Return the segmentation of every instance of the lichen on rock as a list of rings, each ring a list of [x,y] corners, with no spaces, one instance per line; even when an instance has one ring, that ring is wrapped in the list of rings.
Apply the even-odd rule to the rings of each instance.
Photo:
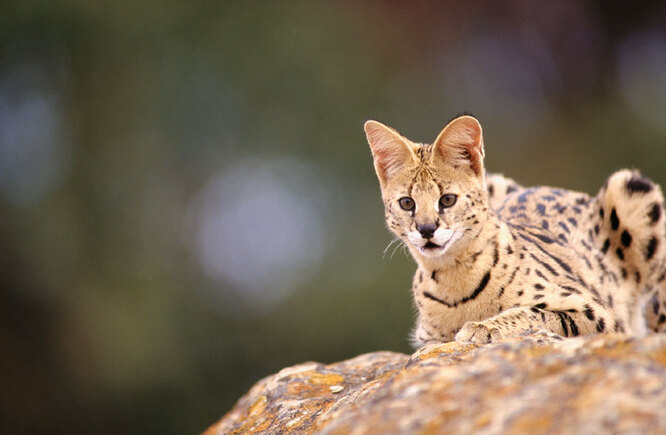
[[[541,333],[531,334],[483,346],[467,345],[453,342],[423,347],[410,356],[389,352],[374,352],[333,364],[306,363],[287,368],[258,382],[221,420],[206,431],[206,435],[219,434],[263,433],[382,434],[443,433],[662,433],[666,427],[666,335],[651,335],[640,339],[619,335],[602,335],[561,340]]]

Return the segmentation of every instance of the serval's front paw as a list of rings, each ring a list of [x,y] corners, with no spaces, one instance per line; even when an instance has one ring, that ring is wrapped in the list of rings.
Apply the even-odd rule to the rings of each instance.
[[[467,322],[455,336],[455,340],[461,343],[486,344],[500,340],[502,336],[498,328],[483,322]]]

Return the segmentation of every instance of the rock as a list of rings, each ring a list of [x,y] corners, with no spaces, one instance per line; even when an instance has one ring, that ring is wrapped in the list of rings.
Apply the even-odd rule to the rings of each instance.
[[[535,333],[483,346],[465,345],[455,342],[426,346],[411,356],[388,352],[372,353],[334,364],[306,363],[287,368],[258,382],[221,420],[206,431],[205,435],[252,433],[280,434],[289,432],[335,434],[482,433],[624,433],[657,434],[666,431],[666,335],[651,335],[640,339],[617,335],[603,335],[562,340],[548,335]]]

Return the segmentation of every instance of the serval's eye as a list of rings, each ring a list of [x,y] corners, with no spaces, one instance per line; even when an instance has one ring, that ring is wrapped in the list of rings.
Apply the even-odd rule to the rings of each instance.
[[[403,197],[399,199],[399,204],[402,209],[408,211],[412,211],[415,207],[415,203],[413,199],[409,197]]]
[[[447,208],[452,206],[456,203],[457,199],[457,195],[453,194],[445,194],[441,198],[440,197],[439,204],[441,208]]]

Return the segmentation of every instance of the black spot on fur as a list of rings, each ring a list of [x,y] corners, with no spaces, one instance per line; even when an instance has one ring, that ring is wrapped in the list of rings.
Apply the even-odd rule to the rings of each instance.
[[[426,291],[422,292],[425,297],[444,305],[451,308],[454,308],[461,304],[465,303],[476,298],[486,287],[490,279],[491,275],[490,269],[484,276],[477,287],[471,295],[466,296],[459,300],[451,303],[437,297]]]
[[[579,331],[578,327],[576,323],[568,314],[564,313],[561,314],[564,316],[568,323],[571,330],[571,334],[574,336],[578,336],[579,335]]]
[[[614,307],[614,303],[612,295],[609,294],[608,297],[608,305],[612,308]]]
[[[470,300],[474,299],[484,290],[487,285],[489,281],[491,276],[490,271],[488,271],[484,276],[477,287],[471,295],[463,298],[460,303],[464,303]]]
[[[658,323],[661,324],[663,323],[666,322],[666,316],[665,314],[662,314],[659,316]]]
[[[598,224],[596,224],[594,228],[594,232],[595,234],[599,234],[599,231],[600,229]]]
[[[540,309],[546,309],[547,307],[547,303],[540,303],[538,304],[537,304],[533,307]]]
[[[539,234],[534,233],[530,233],[534,236],[545,243],[550,244],[555,243],[555,241],[551,238],[547,236]]]
[[[658,246],[658,241],[656,237],[652,237],[649,242],[647,247],[646,258],[648,260],[652,259],[655,253]]]
[[[652,191],[654,187],[651,181],[647,179],[637,176],[635,176],[627,181],[626,186],[627,190],[631,195],[638,192],[645,193]]]
[[[522,296],[524,292],[522,291],[524,290],[519,290],[517,293],[518,296]]]
[[[536,207],[537,212],[541,215],[543,216],[545,213],[546,208],[545,205],[541,204],[537,204]]]
[[[641,281],[641,275],[639,271],[635,271],[635,277],[636,283],[640,283]]]
[[[543,290],[544,288],[544,286],[540,284],[538,284],[538,283],[534,285],[535,289],[539,290]]]
[[[510,185],[507,187],[506,194],[514,193],[513,192],[517,191],[517,186],[513,185]]]
[[[612,230],[617,230],[619,227],[620,222],[615,209],[614,207],[611,212],[610,219],[611,226]]]
[[[656,203],[654,203],[650,211],[648,212],[648,216],[653,224],[654,224],[660,219],[661,215],[661,208],[660,204]]]
[[[596,324],[596,328],[599,333],[600,331],[600,333],[605,331],[605,320],[602,318],[600,318],[598,322]]]
[[[537,300],[542,298],[545,296],[542,294],[537,294],[532,298],[535,300]]]
[[[526,190],[518,196],[518,202],[522,204],[526,202],[528,198],[528,196],[532,194],[532,191],[530,190]]]
[[[616,321],[614,327],[615,332],[625,332],[625,330],[622,322],[620,321]]]
[[[625,230],[622,232],[621,239],[622,244],[626,247],[628,247],[630,246],[632,241],[632,237],[628,231],[626,230]]]
[[[432,271],[431,278],[433,281],[438,282],[437,279],[436,274],[437,276],[437,269],[436,269]]]
[[[606,254],[610,246],[610,240],[607,238],[604,242],[603,246],[602,246],[601,250],[603,254]]]
[[[556,312],[560,319],[562,330],[563,328],[563,334],[566,338],[567,337],[569,336],[569,332],[567,326],[564,315],[564,313],[560,312]]]
[[[616,250],[616,254],[617,256],[620,260],[624,260],[625,259],[624,254],[622,248],[618,247]]]
[[[622,277],[624,279],[628,278],[627,277],[627,270],[624,268],[621,269]]]
[[[604,216],[604,210],[602,206],[599,211],[600,218],[602,218],[603,220]]]
[[[586,317],[590,320],[595,320],[594,310],[588,305],[586,303],[584,313]]]
[[[541,260],[534,255],[535,254],[530,253],[530,256],[536,261],[548,270],[551,274],[555,276],[559,276],[559,273],[549,264]]]
[[[494,194],[494,185],[490,184],[489,186],[488,184],[488,191],[490,196],[493,196]]]

